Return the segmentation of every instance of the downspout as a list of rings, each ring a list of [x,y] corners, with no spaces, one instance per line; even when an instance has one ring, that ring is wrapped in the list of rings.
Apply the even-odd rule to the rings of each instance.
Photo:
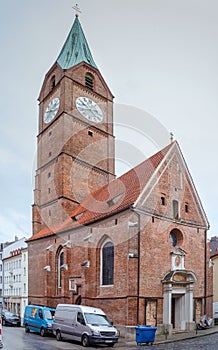
[[[140,215],[139,213],[135,211],[133,207],[130,207],[130,210],[134,212],[138,219],[137,230],[137,243],[138,257],[137,274],[137,304],[136,323],[138,326],[139,322],[139,314],[140,290],[140,238],[141,240],[140,233]]]
[[[207,304],[206,306],[207,302],[207,298],[206,300],[207,296],[207,230],[205,230],[204,233],[205,237],[204,235],[204,313],[206,316]]]
[[[137,280],[137,324],[139,324],[139,310],[140,294],[140,214],[136,213],[135,214],[137,215],[138,219],[138,231],[137,235],[138,241],[138,262],[137,275],[138,273]]]

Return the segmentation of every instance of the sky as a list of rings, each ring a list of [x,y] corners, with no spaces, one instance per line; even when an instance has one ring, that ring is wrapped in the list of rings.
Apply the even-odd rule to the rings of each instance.
[[[126,141],[148,156],[151,151],[158,151],[163,145],[158,136],[173,133],[181,148],[211,226],[207,237],[218,235],[218,215],[217,211],[218,187],[218,165],[216,153],[218,149],[218,23],[217,19],[218,7],[218,0],[135,0],[134,2],[125,0],[79,0],[81,12],[79,18],[94,59],[97,65],[114,96],[115,108],[119,112],[119,108],[127,108],[131,116],[135,113],[144,114],[145,120],[142,126],[144,139],[140,137],[139,129],[134,130],[134,117],[128,126],[118,125],[116,130],[117,142],[117,158],[125,158],[119,145]],[[1,137],[0,146],[0,241],[4,242],[19,237],[31,237],[31,207],[33,203],[33,197],[36,151],[36,138],[38,131],[38,104],[37,100],[45,75],[56,60],[69,32],[75,17],[73,9],[75,3],[69,0],[1,0],[0,25],[0,43],[1,47],[0,62],[1,71],[0,98]],[[121,162],[130,167],[135,165],[125,159]],[[150,125],[155,125],[156,135],[151,132]],[[117,173],[123,170],[118,161]]]

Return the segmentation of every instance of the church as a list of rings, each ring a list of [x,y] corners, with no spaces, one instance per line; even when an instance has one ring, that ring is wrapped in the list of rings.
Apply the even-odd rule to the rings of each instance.
[[[37,164],[32,212],[33,234],[28,240],[29,268],[29,303],[56,307],[58,303],[83,304],[102,308],[108,315],[120,331],[121,336],[130,336],[135,330],[135,324],[156,326],[158,332],[193,329],[202,314],[212,315],[212,273],[209,263],[210,256],[207,235],[209,224],[199,196],[179,145],[177,141],[172,141],[162,149],[118,178],[115,175],[115,143],[113,113],[113,95],[96,64],[93,58],[77,14],[73,25],[57,59],[45,76],[39,96],[39,127],[37,139]]]

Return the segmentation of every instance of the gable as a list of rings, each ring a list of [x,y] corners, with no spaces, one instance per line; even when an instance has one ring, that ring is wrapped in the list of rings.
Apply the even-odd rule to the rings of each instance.
[[[134,204],[135,207],[142,210],[147,213],[165,219],[188,225],[193,225],[205,228],[209,227],[208,221],[193,181],[180,149],[177,142],[174,142],[173,147],[170,148],[168,152],[143,189],[142,192]]]

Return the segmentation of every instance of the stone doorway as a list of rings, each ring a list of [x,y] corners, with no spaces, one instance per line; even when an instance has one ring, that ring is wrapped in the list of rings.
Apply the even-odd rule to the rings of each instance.
[[[164,328],[170,332],[174,329],[179,331],[184,330],[190,330],[194,329],[193,314],[193,294],[194,284],[196,281],[196,277],[194,273],[190,271],[183,270],[177,271],[172,271],[164,277],[163,282],[163,320]]]

